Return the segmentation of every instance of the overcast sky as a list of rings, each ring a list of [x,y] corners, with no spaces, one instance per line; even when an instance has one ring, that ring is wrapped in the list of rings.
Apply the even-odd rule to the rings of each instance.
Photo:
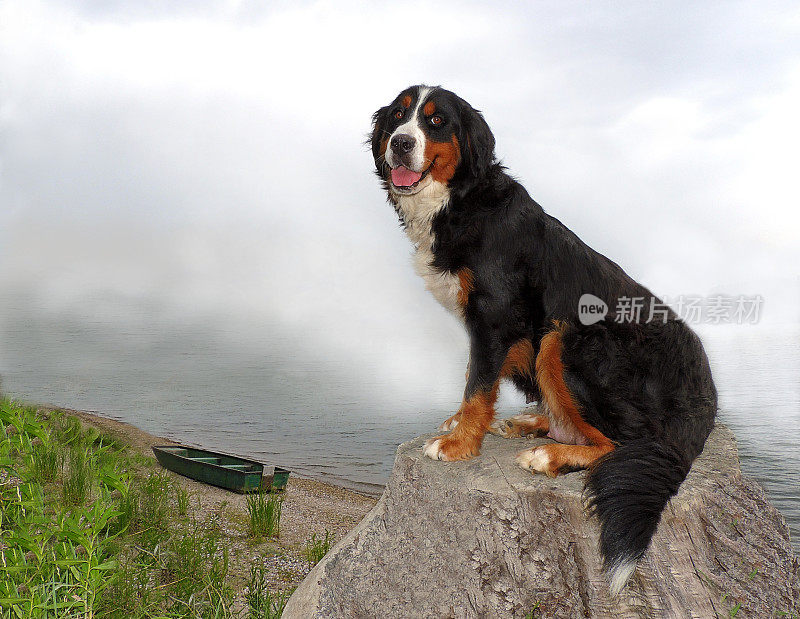
[[[411,270],[409,245],[373,174],[371,157],[363,144],[372,113],[411,83],[442,84],[481,109],[497,137],[497,154],[544,208],[658,294],[763,294],[764,322],[776,325],[800,323],[800,200],[797,185],[800,168],[800,8],[796,2],[643,3],[637,2],[269,2],[51,2],[0,0],[0,299],[0,311],[8,311],[11,296],[55,312],[136,314],[142,309],[185,319],[206,316],[304,335],[332,351],[358,356],[359,347],[389,346],[406,365],[434,341],[465,345],[458,326],[428,295]]]

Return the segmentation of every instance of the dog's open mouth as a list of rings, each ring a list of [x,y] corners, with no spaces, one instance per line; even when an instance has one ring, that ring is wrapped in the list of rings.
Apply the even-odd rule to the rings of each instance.
[[[397,189],[406,190],[415,188],[423,180],[430,170],[432,165],[422,172],[416,172],[408,169],[401,165],[396,168],[391,169],[391,179],[392,183]]]

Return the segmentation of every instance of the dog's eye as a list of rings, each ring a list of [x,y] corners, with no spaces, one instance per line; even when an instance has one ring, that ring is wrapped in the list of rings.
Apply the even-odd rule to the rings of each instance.
[[[440,126],[444,121],[442,117],[438,115],[433,115],[429,120],[430,123],[435,126]]]
[[[399,109],[394,112],[394,118],[398,120],[402,119],[404,115],[404,111],[401,109]]]

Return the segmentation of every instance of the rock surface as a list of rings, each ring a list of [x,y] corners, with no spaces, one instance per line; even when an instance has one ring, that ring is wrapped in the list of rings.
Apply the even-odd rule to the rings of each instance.
[[[597,551],[598,525],[584,511],[581,498],[584,471],[552,479],[524,471],[513,464],[516,452],[548,440],[485,438],[481,456],[467,462],[445,463],[424,458],[420,452],[426,436],[400,445],[389,484],[375,508],[314,568],[292,596],[282,616],[286,619],[373,617],[699,617],[728,616],[739,604],[738,617],[771,617],[800,611],[800,572],[784,519],[767,501],[759,485],[741,476],[735,440],[730,430],[718,424],[676,497],[668,504],[652,543],[628,585],[615,599],[610,596]]]

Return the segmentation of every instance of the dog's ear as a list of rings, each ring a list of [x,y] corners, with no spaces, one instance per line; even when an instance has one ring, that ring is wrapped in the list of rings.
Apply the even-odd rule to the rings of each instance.
[[[495,139],[488,125],[480,112],[464,101],[462,109],[461,120],[463,131],[461,150],[464,159],[463,163],[467,168],[471,176],[476,179],[483,177],[495,160]]]
[[[390,106],[386,106],[381,108],[374,113],[372,118],[373,128],[370,140],[371,148],[377,170],[380,174],[380,172],[384,163],[385,143],[388,139],[386,128],[389,116]]]

